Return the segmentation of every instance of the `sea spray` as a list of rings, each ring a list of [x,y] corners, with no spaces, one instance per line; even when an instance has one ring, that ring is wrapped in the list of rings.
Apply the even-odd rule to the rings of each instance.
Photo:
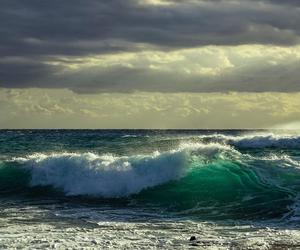
[[[24,162],[26,168],[31,168],[31,186],[52,186],[63,191],[67,195],[87,195],[114,198],[127,196],[140,191],[145,188],[155,186],[165,182],[179,178],[186,172],[187,159],[186,152],[179,151],[170,153],[154,153],[148,156],[139,155],[128,157],[118,157],[110,155],[97,155],[93,153],[82,153],[84,154],[69,153],[46,155],[41,154],[19,159],[16,159],[20,162]]]

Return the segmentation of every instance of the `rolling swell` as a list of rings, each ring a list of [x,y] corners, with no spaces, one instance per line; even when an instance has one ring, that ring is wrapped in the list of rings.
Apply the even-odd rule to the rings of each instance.
[[[0,168],[0,189],[2,193],[14,193],[23,190],[29,191],[41,187],[58,190],[68,196],[91,196],[95,198],[117,198],[128,199],[134,204],[160,207],[162,211],[169,211],[179,214],[193,215],[213,219],[232,219],[241,218],[245,219],[262,218],[268,219],[272,218],[295,217],[298,200],[297,195],[300,185],[299,181],[300,173],[296,165],[298,161],[287,156],[281,157],[274,155],[255,157],[248,154],[242,154],[231,146],[217,143],[186,143],[173,150],[145,155],[124,156],[100,155],[93,153],[70,153],[38,154],[2,161]]]

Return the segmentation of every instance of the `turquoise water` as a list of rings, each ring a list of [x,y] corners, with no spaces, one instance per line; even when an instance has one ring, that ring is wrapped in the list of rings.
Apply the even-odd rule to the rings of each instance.
[[[202,131],[122,130],[1,130],[0,135],[0,201],[3,226],[0,232],[0,247],[18,246],[30,248],[32,240],[40,234],[27,229],[38,223],[41,232],[47,231],[46,242],[37,241],[35,247],[50,247],[54,244],[58,247],[91,247],[95,245],[102,247],[161,247],[180,248],[189,246],[188,235],[195,234],[208,240],[197,243],[226,249],[245,244],[244,235],[251,240],[254,249],[256,244],[267,247],[281,245],[297,248],[298,240],[300,176],[300,136],[297,132],[269,131]],[[15,231],[28,235],[28,241],[20,242],[11,236]],[[73,235],[77,232],[80,238],[71,240],[66,228],[70,229]],[[124,229],[124,234],[117,241],[113,236],[123,232],[120,228]],[[55,243],[59,233],[65,235],[61,241]],[[110,228],[104,235],[103,224]],[[154,244],[148,242],[150,236]],[[185,236],[177,235],[181,231]],[[113,239],[105,241],[104,237]]]

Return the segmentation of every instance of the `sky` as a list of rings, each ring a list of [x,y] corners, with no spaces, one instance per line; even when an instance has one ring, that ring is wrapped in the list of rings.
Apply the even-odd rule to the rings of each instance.
[[[31,0],[0,0],[0,128],[226,128],[268,128],[288,123],[297,123],[300,119],[300,2],[296,0],[121,0],[53,0],[49,1]]]

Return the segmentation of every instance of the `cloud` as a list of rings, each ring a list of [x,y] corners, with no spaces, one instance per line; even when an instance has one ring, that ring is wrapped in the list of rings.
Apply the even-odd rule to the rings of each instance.
[[[273,0],[234,0],[230,1],[216,0],[211,1],[203,0],[102,0],[64,0],[43,1],[1,0],[0,17],[0,87],[23,87],[66,88],[79,92],[106,91],[126,92],[139,90],[144,91],[161,91],[165,92],[198,91],[298,91],[297,80],[299,76],[296,68],[300,65],[297,60],[281,62],[276,62],[272,65],[267,61],[260,60],[258,65],[251,63],[241,66],[232,63],[233,58],[222,58],[226,60],[217,66],[204,65],[200,61],[206,61],[205,55],[199,55],[193,64],[192,55],[185,54],[185,50],[197,51],[212,46],[218,46],[226,52],[226,47],[238,47],[242,45],[255,46],[259,44],[266,47],[297,47],[300,41],[300,1],[292,0],[285,1]],[[126,56],[131,55],[134,59],[118,64],[105,66],[106,61],[101,65],[86,66],[86,58],[109,58]],[[167,60],[167,54],[183,56],[183,61],[189,66],[183,67],[183,63],[166,61],[164,66],[154,60],[150,54],[156,55],[163,53],[162,60]],[[78,65],[77,71],[68,70],[73,66]],[[220,54],[217,50],[215,56],[219,59]],[[214,65],[213,56],[208,56]],[[144,59],[147,52],[150,59]],[[226,63],[234,65],[227,68]],[[285,85],[281,84],[284,79]]]
[[[0,128],[266,128],[278,124],[297,121],[300,114],[300,94],[272,93],[229,93],[225,94],[215,93],[181,93],[171,94],[138,92],[133,94],[119,94],[121,93],[79,95],[68,90],[38,89],[0,89],[0,114],[2,118],[0,122]]]
[[[56,71],[55,66],[46,63],[33,60],[25,58],[12,57],[8,58],[0,58],[0,86],[5,87],[12,87],[16,86],[21,87],[25,87],[33,85],[36,86],[42,86],[48,78],[54,75]]]
[[[252,45],[244,45],[242,46],[207,46],[199,48],[176,50],[171,52],[159,51],[153,51],[131,52],[119,54],[67,58],[46,62],[42,65],[19,60],[20,65],[17,70],[19,78],[15,76],[16,81],[4,86],[9,87],[36,87],[67,88],[78,93],[111,92],[121,92],[125,93],[139,91],[162,92],[226,92],[230,91],[251,92],[295,92],[300,91],[298,81],[300,77],[300,46],[287,47]],[[14,74],[13,68],[14,62],[9,68],[2,67],[3,74],[7,79]],[[47,77],[41,74],[41,80],[36,79],[32,80],[32,75],[35,71],[45,73]]]
[[[296,1],[252,1],[248,0],[236,1],[145,1],[131,0],[126,1],[118,0],[102,1],[92,0],[88,2],[81,0],[68,0],[62,1],[54,0],[41,3],[40,1],[2,0],[0,13],[1,49],[1,54],[9,56],[22,55],[76,55],[94,53],[103,53],[130,49],[136,43],[144,43],[167,48],[190,47],[208,45],[234,45],[255,43],[285,45],[299,43],[300,9],[291,7],[285,3],[297,4]],[[162,3],[175,3],[167,5]],[[139,4],[143,2],[147,4]]]

